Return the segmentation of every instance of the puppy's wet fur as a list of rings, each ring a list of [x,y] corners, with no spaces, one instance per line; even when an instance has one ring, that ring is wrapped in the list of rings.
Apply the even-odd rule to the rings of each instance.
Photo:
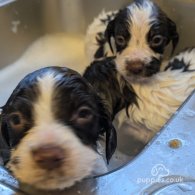
[[[6,104],[2,108],[2,117],[1,130],[2,136],[10,151],[10,155],[5,163],[8,168],[19,181],[41,189],[63,189],[88,176],[95,170],[96,163],[100,157],[96,150],[96,143],[100,135],[106,134],[106,157],[108,162],[116,148],[117,141],[115,129],[112,124],[113,112],[115,112],[122,106],[119,101],[119,106],[114,106],[114,109],[110,109],[109,104],[102,100],[92,86],[80,75],[71,69],[59,67],[48,67],[36,71],[26,76],[18,85],[11,95]]]
[[[88,29],[86,37],[86,48],[89,59],[99,59],[103,57],[114,56],[117,66],[117,70],[125,77],[134,81],[138,81],[144,78],[150,77],[160,71],[161,64],[165,50],[169,43],[172,43],[172,53],[173,53],[178,42],[179,38],[175,24],[156,4],[149,0],[136,0],[132,3],[119,11],[107,12],[108,13],[103,12],[95,19]]]

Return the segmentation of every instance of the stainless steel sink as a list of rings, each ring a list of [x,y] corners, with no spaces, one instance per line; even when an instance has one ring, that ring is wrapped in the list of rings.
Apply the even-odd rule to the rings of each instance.
[[[0,67],[3,67],[15,61],[35,39],[45,34],[52,33],[61,32],[79,34],[84,34],[88,25],[98,13],[104,9],[107,10],[113,10],[128,4],[132,0],[123,0],[119,1],[111,0],[100,0],[96,2],[89,0],[48,0],[18,0],[0,8],[0,28],[1,26],[0,35]],[[180,42],[178,50],[187,46],[191,46],[195,44],[195,37],[194,39],[195,29],[193,27],[195,24],[195,17],[194,13],[195,7],[195,0],[155,0],[169,16],[176,22],[179,29],[180,37]],[[6,0],[2,1],[6,3]]]
[[[112,0],[101,0],[97,1],[85,0],[20,0],[12,1],[0,0],[0,59],[0,68],[2,71],[10,65],[17,61],[31,44],[38,38],[48,34],[52,34],[61,33],[77,37],[84,36],[86,29],[95,16],[103,10],[113,10],[123,6],[131,2],[130,0],[122,0],[118,1]],[[174,168],[174,164],[169,162],[171,159],[175,161],[179,160],[177,155],[173,157],[171,155],[173,151],[167,149],[163,143],[170,140],[167,137],[162,144],[162,138],[169,130],[169,126],[174,129],[173,134],[177,139],[180,132],[176,125],[174,127],[174,121],[178,121],[178,117],[176,117],[157,139],[156,137],[151,145],[146,148],[139,156],[132,160],[144,147],[142,144],[133,142],[129,143],[128,138],[124,135],[119,135],[119,146],[116,154],[108,168],[111,172],[117,168],[121,170],[93,179],[88,179],[72,188],[60,193],[65,194],[83,194],[110,195],[114,194],[118,195],[135,194],[168,194],[163,192],[156,193],[155,189],[164,188],[154,183],[157,186],[140,184],[134,182],[139,178],[147,178],[147,174],[150,174],[151,170],[155,165],[162,164],[174,175],[185,177],[184,183],[194,182],[195,176],[194,172],[183,172],[181,167],[186,165],[183,160],[180,167]],[[176,52],[186,47],[195,45],[195,0],[156,0],[156,2],[177,24],[180,36],[180,42]],[[0,172],[0,194],[11,194],[18,189],[18,183],[2,168]],[[7,95],[4,89],[8,88],[8,94],[21,76],[19,78],[17,70],[14,74],[10,75],[10,78],[0,78],[0,102],[4,95]],[[21,189],[26,190],[30,194],[59,194],[59,192],[50,192],[46,193],[35,191],[23,185]],[[164,150],[161,155],[162,158],[156,159],[155,152],[159,152],[154,147]],[[190,109],[194,109],[195,99],[193,95],[189,102]],[[79,64],[75,64],[73,69],[81,71],[84,66],[81,68]],[[190,183],[191,188],[190,193],[195,194],[195,185]],[[195,158],[191,156],[186,159],[186,163],[191,160],[194,162]],[[190,151],[182,149],[180,155]],[[28,73],[29,69],[24,69],[23,75]],[[132,152],[128,151],[130,147],[136,149]],[[165,153],[168,157],[169,161],[163,156]],[[189,147],[194,147],[192,140]],[[194,164],[189,167],[195,170]],[[16,194],[22,194],[22,192],[16,192]],[[186,123],[186,127],[190,126]],[[188,175],[191,179],[187,178]],[[179,120],[181,124],[182,120]]]

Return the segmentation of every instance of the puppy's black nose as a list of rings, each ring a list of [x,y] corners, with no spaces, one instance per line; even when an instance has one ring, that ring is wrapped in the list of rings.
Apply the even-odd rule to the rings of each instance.
[[[126,63],[126,70],[130,72],[131,73],[135,74],[139,74],[143,72],[144,64],[143,62],[136,60],[138,61],[131,61],[127,60]]]
[[[33,150],[32,151],[32,155],[34,159],[38,166],[44,169],[51,170],[49,169],[54,169],[60,167],[63,163],[65,155],[63,149],[57,146],[53,146],[47,145],[46,146],[42,146]]]

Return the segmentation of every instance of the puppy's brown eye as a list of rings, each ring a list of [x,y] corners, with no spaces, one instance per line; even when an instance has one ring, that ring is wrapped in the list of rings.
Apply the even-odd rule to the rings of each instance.
[[[19,129],[23,127],[24,120],[22,116],[19,112],[15,112],[17,113],[13,113],[9,115],[9,123],[11,127],[15,129]]]
[[[74,115],[73,114],[72,120],[78,122],[76,123],[81,124],[89,122],[92,120],[93,116],[93,115],[92,111],[89,107],[84,106],[80,107]]]
[[[163,42],[164,41],[164,37],[161,35],[156,35],[154,36],[153,37],[151,43],[152,48],[153,47],[157,47],[160,46]]]
[[[115,37],[116,44],[118,44],[120,46],[125,46],[126,42],[124,37],[120,35],[119,35]]]
[[[91,117],[92,113],[90,112],[92,111],[87,108],[83,107],[84,108],[79,109],[78,117],[83,118],[87,118]]]
[[[20,118],[19,115],[15,114],[14,114],[10,116],[10,123],[12,123],[14,125],[19,125],[21,121],[20,122]]]

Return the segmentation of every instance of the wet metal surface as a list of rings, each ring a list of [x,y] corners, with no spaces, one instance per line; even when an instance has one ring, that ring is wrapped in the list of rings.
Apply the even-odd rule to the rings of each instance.
[[[3,6],[4,6],[10,3],[16,1],[14,0],[0,0],[0,7]]]
[[[132,2],[132,0],[122,0],[118,1],[114,0],[99,0],[96,2],[89,0],[44,0],[17,0],[0,8],[0,51],[0,68],[4,67],[18,59],[31,43],[39,37],[49,33],[65,32],[66,33],[85,34],[87,27],[92,21],[103,9],[107,11],[118,9]],[[180,35],[180,41],[176,51],[179,51],[186,47],[193,46],[195,42],[194,36],[195,32],[195,28],[191,28],[195,25],[195,16],[194,12],[195,8],[195,0],[153,0],[177,23],[177,27]],[[11,0],[0,0],[0,7],[2,2],[7,3]]]
[[[195,195],[195,143],[194,139],[195,135],[195,93],[193,93],[179,110],[172,118],[162,130],[143,151],[142,153],[137,156],[134,160],[124,167],[112,173],[99,177],[91,179],[87,179],[71,188],[63,191],[49,192],[38,191],[27,186],[21,185],[21,189],[27,194],[45,195],[49,194],[54,195],[64,194],[73,195],[81,194],[86,195],[131,195],[129,194],[158,195],[168,194],[177,195]],[[16,190],[18,183],[1,167],[0,174],[0,195],[11,195]],[[175,147],[170,147],[170,141],[175,140],[176,146],[179,139],[179,147]],[[21,192],[16,192],[13,194],[24,194]]]

